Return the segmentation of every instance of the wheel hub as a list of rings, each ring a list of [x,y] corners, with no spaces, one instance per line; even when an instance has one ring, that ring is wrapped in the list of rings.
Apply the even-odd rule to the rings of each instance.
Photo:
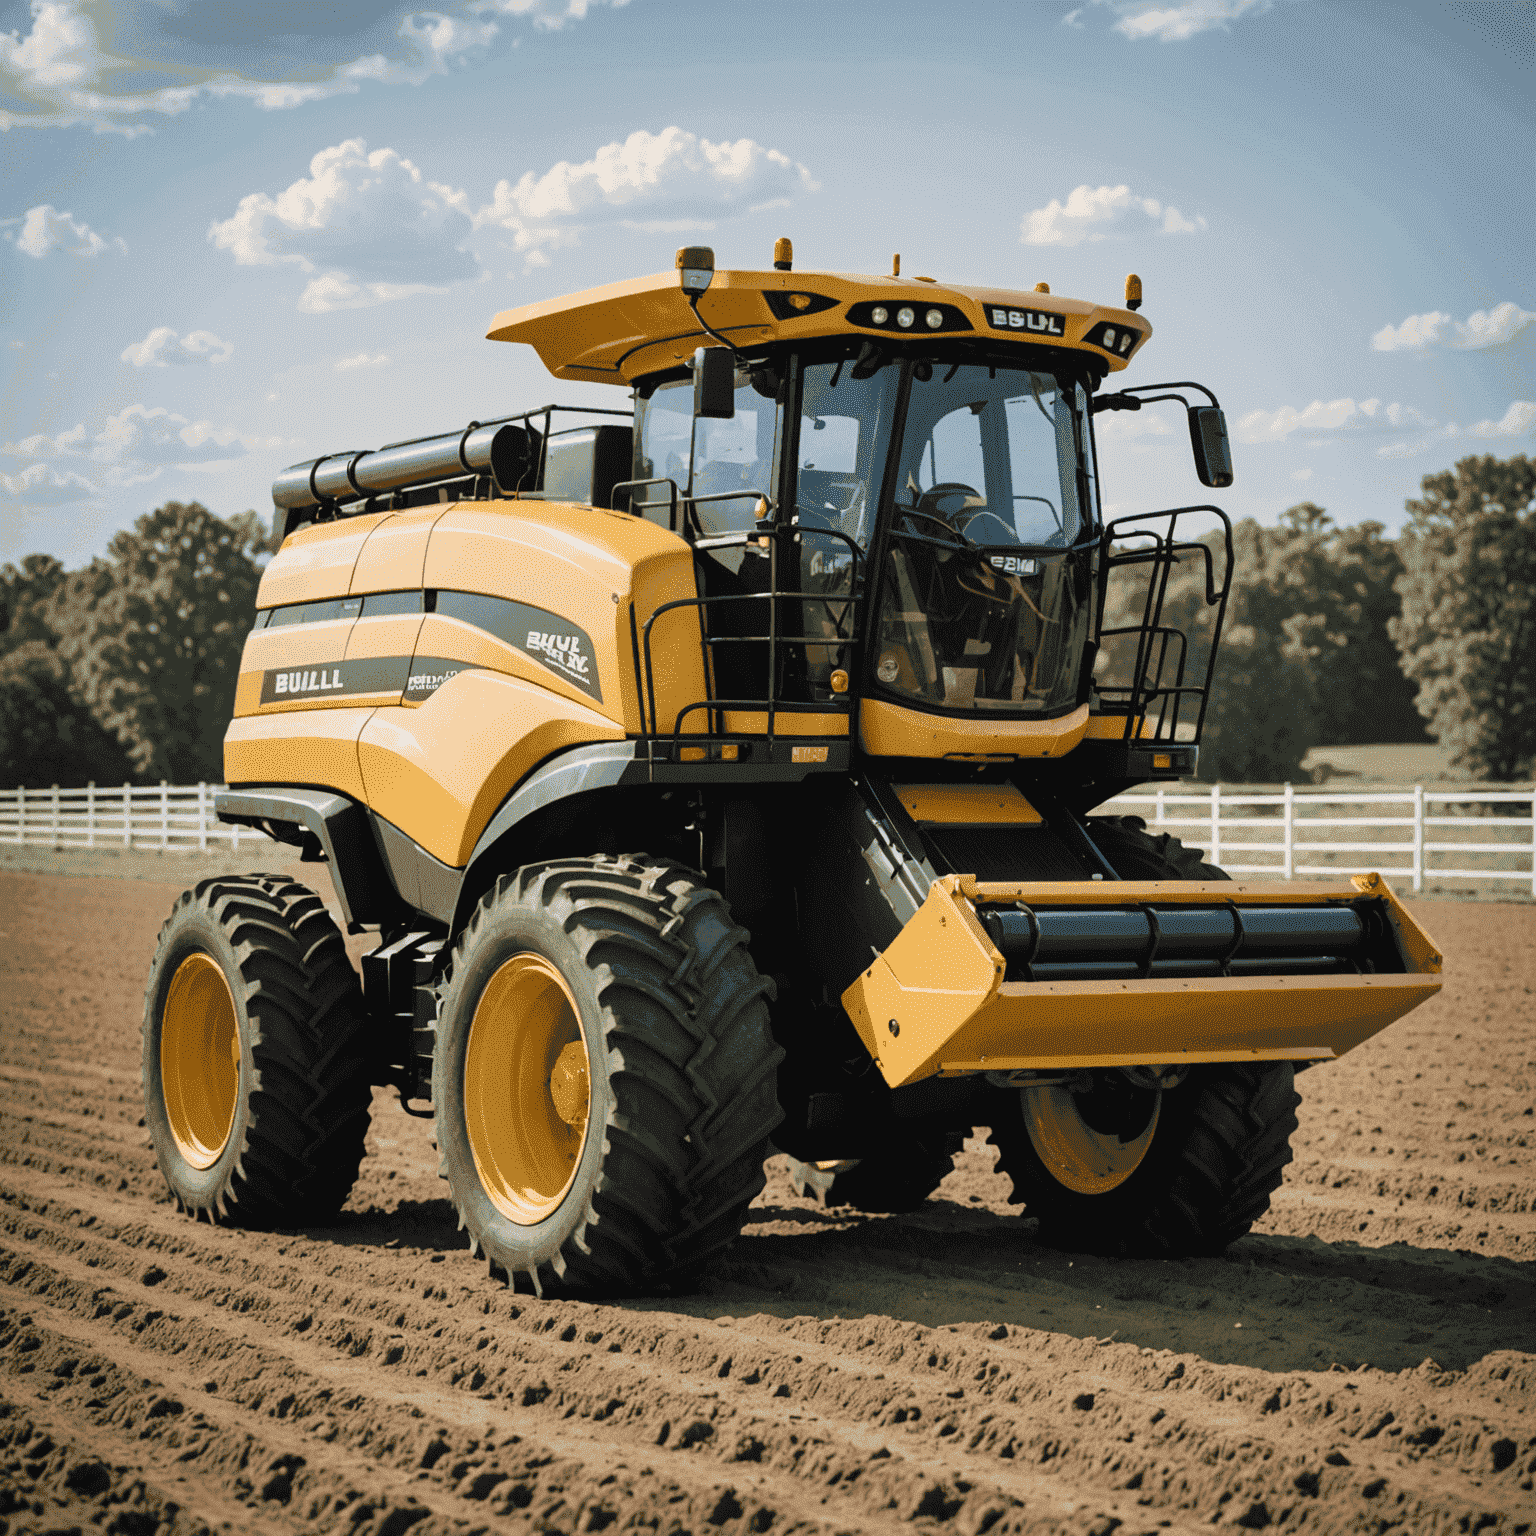
[[[533,1226],[557,1210],[575,1178],[590,1115],[591,1093],[590,1066],[574,999],[559,969],[541,955],[526,953],[514,956],[498,968],[484,988],[471,1021],[465,1058],[464,1105],[469,1144],[482,1187],[497,1210],[517,1225]]]
[[[239,1090],[241,1046],[234,998],[222,968],[208,953],[195,952],[181,962],[172,978],[162,1010],[160,1044],[161,1087],[170,1130],[179,1154],[194,1168],[207,1169],[217,1162],[227,1144],[233,1125]]]
[[[1038,1156],[1059,1184],[1079,1194],[1092,1195],[1107,1193],[1125,1182],[1139,1168],[1152,1143],[1160,1116],[1161,1092],[1151,1096],[1149,1113],[1141,1109],[1128,1119],[1125,1115],[1107,1116],[1101,1103],[1080,1104],[1078,1097],[1058,1085],[1022,1089],[1021,1100],[1027,1131]]]

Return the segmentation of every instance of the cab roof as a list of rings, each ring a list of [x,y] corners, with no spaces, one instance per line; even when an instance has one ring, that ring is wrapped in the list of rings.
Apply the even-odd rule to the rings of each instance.
[[[1151,334],[1150,322],[1132,311],[1039,292],[953,285],[925,278],[786,271],[718,270],[698,309],[710,327],[744,350],[780,342],[839,336],[944,341],[985,339],[989,344],[1049,346],[1090,355],[1102,370],[1122,370]],[[690,308],[675,271],[667,271],[504,311],[493,320],[487,339],[530,343],[553,375],[561,379],[622,384],[681,364],[709,339]],[[913,324],[902,328],[897,321],[903,309],[913,310]],[[940,325],[929,326],[930,310],[939,312]]]

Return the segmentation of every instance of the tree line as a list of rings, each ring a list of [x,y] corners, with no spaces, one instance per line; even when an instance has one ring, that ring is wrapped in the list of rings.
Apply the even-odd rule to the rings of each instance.
[[[1536,740],[1536,462],[1473,456],[1425,480],[1395,541],[1376,521],[1340,527],[1322,507],[1306,501],[1285,511],[1274,529],[1246,520],[1234,528],[1235,573],[1201,745],[1200,777],[1231,782],[1279,782],[1299,777],[1301,760],[1313,746],[1437,740],[1451,749],[1456,767],[1473,778],[1508,781],[1532,775]],[[107,555],[74,572],[44,554],[0,567],[0,785],[221,780],[222,744],[269,538],[255,512],[222,519],[199,504],[171,502],[112,539]],[[1186,677],[1204,676],[1204,560],[1182,558],[1169,584],[1163,621],[1191,636]],[[1113,583],[1105,624],[1128,623],[1140,610],[1133,582]]]

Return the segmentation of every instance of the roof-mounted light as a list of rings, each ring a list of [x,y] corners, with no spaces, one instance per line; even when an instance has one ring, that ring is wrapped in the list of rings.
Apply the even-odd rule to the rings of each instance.
[[[680,275],[680,286],[685,294],[701,295],[708,290],[714,275],[714,251],[708,247],[684,247],[678,249],[676,255],[676,266]]]

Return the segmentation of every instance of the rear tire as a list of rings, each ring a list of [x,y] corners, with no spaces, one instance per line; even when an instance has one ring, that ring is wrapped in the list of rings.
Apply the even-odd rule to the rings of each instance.
[[[722,897],[675,863],[638,856],[601,856],[536,863],[503,877],[484,897],[457,944],[441,994],[432,1084],[442,1171],[473,1246],[513,1285],[523,1275],[535,1290],[620,1292],[690,1282],[707,1259],[737,1237],[750,1201],[762,1190],[769,1135],[781,1118],[775,1090],[780,1051],[771,1035],[767,1005],[773,984],[759,975]]]
[[[1247,1232],[1264,1213],[1291,1157],[1289,1139],[1297,1126],[1293,1067],[1288,1063],[1198,1065],[1180,1086],[1153,1096],[1161,1102],[1140,1106],[1136,1131],[1156,1117],[1145,1147],[1134,1151],[1138,1137],[1127,1136],[1125,1157],[1135,1164],[1117,1185],[1089,1192],[1116,1176],[1090,1156],[1075,1165],[1061,1144],[1085,1146],[1072,1124],[1074,1097],[1058,1090],[1027,1090],[994,1125],[990,1141],[999,1148],[999,1168],[1013,1178],[1012,1200],[1040,1219],[1042,1239],[1066,1250],[1117,1256],[1168,1257],[1216,1254]],[[1054,1109],[1030,1097],[1047,1093],[1068,1104]]]
[[[1218,867],[1206,862],[1200,849],[1188,847],[1170,834],[1151,834],[1142,818],[1134,816],[1088,818],[1087,827],[1091,839],[1123,879],[1142,880],[1229,880],[1230,876]]]
[[[146,1120],[159,1165],[180,1207],[194,1215],[251,1226],[294,1225],[327,1220],[340,1210],[355,1180],[369,1121],[371,1064],[360,988],[339,931],[317,894],[284,876],[258,875],[209,879],[181,896],[162,930],[146,988],[142,1051]]]

